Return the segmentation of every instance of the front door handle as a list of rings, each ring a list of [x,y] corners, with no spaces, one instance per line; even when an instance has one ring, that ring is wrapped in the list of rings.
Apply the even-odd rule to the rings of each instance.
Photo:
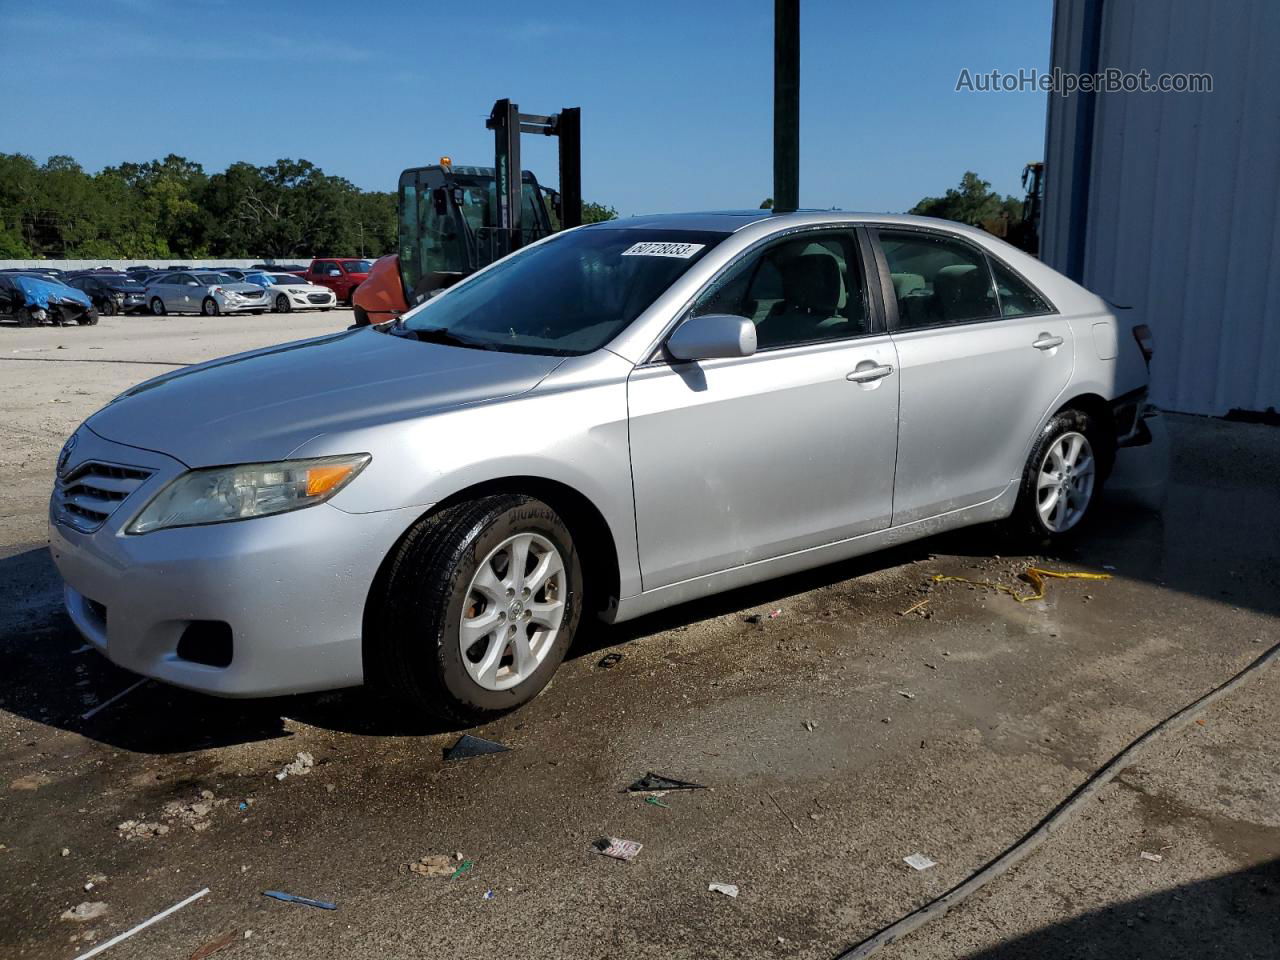
[[[1032,346],[1040,350],[1049,350],[1061,346],[1064,342],[1064,338],[1060,336],[1052,336],[1046,333],[1042,333],[1033,343]]]
[[[882,379],[893,373],[893,366],[888,364],[876,365],[871,361],[865,361],[846,376],[846,380],[858,383],[867,383]]]

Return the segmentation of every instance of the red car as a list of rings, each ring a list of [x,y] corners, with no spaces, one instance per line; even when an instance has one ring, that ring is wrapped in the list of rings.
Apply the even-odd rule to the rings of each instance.
[[[351,303],[354,290],[367,279],[372,264],[370,260],[355,258],[327,258],[313,260],[303,277],[309,282],[326,287],[333,291],[338,300]]]

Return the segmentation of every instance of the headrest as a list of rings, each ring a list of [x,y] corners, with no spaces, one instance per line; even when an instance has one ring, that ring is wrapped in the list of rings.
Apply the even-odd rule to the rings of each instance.
[[[841,282],[839,266],[834,256],[828,253],[802,254],[781,264],[782,280],[787,302],[793,308],[802,308],[829,315],[834,314],[839,304],[841,292]]]

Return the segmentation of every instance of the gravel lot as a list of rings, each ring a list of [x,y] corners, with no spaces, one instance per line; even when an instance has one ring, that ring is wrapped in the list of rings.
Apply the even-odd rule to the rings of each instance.
[[[1046,600],[1025,604],[965,583],[932,584],[937,572],[1011,584],[1030,561],[984,530],[970,530],[723,596],[614,628],[589,629],[546,693],[526,709],[471,733],[506,742],[511,752],[446,764],[441,753],[459,733],[386,707],[359,691],[264,701],[222,701],[149,683],[86,720],[80,716],[136,681],[82,645],[62,613],[44,533],[47,493],[58,446],[83,418],[130,384],[178,365],[347,326],[346,313],[232,318],[105,318],[97,328],[0,330],[0,732],[0,956],[70,958],[208,886],[209,895],[105,953],[110,958],[186,957],[223,934],[234,934],[222,956],[279,960],[325,957],[831,957],[966,877],[1025,833],[1133,737],[1231,676],[1280,639],[1280,430],[1174,416],[1174,484],[1163,516],[1110,502],[1077,549],[1036,561],[1064,569],[1115,570],[1111,582],[1051,582]],[[1251,681],[1193,725],[1157,744],[1022,866],[940,920],[880,954],[900,958],[1280,957],[1280,669]],[[622,790],[648,769],[710,786],[648,803]],[[474,865],[455,879],[415,876],[405,865],[426,855],[459,852]],[[645,844],[631,864],[600,857],[590,845],[604,835]],[[336,901],[334,912],[263,898],[266,889]],[[315,758],[307,774],[275,777],[301,751]],[[92,920],[59,919],[82,902],[106,904]],[[938,865],[917,873],[902,858],[920,851]],[[711,881],[738,885],[736,899],[707,889]],[[597,665],[608,651],[623,655],[612,669]]]

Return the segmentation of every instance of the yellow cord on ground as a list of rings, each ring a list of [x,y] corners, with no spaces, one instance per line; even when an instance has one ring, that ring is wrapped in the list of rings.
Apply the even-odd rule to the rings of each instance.
[[[1035,593],[1030,595],[1023,593],[1008,585],[991,581],[974,580],[963,577],[940,574],[934,575],[932,579],[936,582],[960,582],[991,589],[1008,594],[1019,603],[1023,603],[1043,599],[1045,595],[1045,578],[1063,579],[1104,580],[1112,579],[1112,575],[1107,573],[1071,572],[1058,572],[1030,566],[1021,575],[1035,587]]]

